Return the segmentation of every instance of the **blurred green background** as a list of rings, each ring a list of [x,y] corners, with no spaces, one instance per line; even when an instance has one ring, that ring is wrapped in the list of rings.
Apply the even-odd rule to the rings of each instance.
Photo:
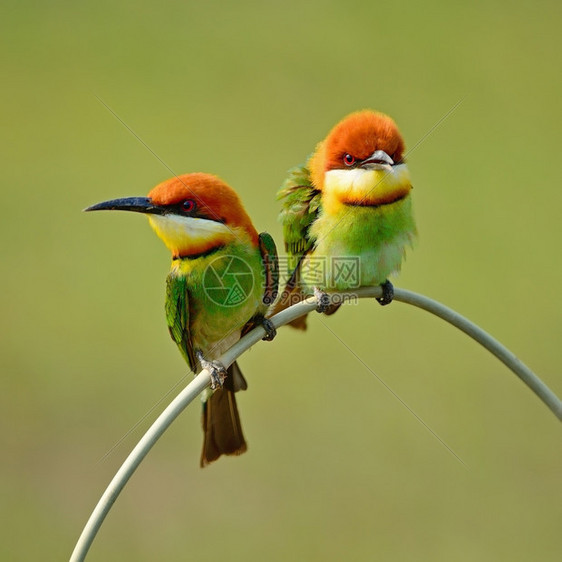
[[[561,216],[561,4],[557,2],[386,3],[358,2],[107,2],[5,3],[1,25],[2,70],[2,270],[1,515],[0,558],[4,560],[65,560],[100,495],[132,447],[170,398],[153,407],[187,372],[166,328],[162,302],[170,255],[139,215],[82,214],[83,207],[108,198],[143,194],[173,174],[96,99],[101,98],[176,173],[205,170],[219,174],[239,191],[257,227],[281,239],[275,194],[288,168],[301,162],[335,122],[353,110],[370,107],[392,114],[413,150],[409,157],[420,238],[396,284],[434,297],[469,317],[507,345],[561,395]],[[306,335],[284,329],[273,344],[259,344],[240,361],[251,388],[238,398],[250,451],[241,457],[223,459],[203,471],[198,467],[201,439],[198,403],[189,408],[156,445],[114,506],[92,547],[89,560],[356,560],[555,561],[561,557],[561,424],[499,361],[450,326],[402,303],[385,308],[364,300],[323,321],[463,459],[469,471],[314,317]],[[461,105],[432,132],[433,127],[461,99]]]

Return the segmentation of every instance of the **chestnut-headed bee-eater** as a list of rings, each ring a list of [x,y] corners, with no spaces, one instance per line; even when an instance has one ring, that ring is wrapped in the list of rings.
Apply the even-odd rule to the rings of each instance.
[[[387,277],[400,270],[406,248],[411,245],[416,235],[410,192],[412,188],[409,171],[404,160],[405,145],[399,130],[391,118],[381,113],[365,110],[350,114],[335,126],[324,140],[319,143],[306,165],[294,168],[278,193],[283,206],[280,214],[289,264],[289,280],[274,313],[301,299],[303,294],[315,293],[319,300],[318,310],[329,314],[338,309],[338,304],[330,304],[326,292],[380,285],[383,289],[383,296],[377,300],[382,304],[388,304],[393,299],[393,288]],[[295,328],[306,329],[306,316],[291,323]]]
[[[236,362],[226,370],[216,359],[255,325],[262,324],[267,332],[266,340],[276,335],[273,325],[263,317],[277,295],[278,271],[276,248],[273,240],[268,233],[258,234],[235,191],[216,176],[203,173],[191,173],[172,178],[158,185],[145,197],[131,197],[107,201],[88,207],[86,211],[109,210],[133,211],[146,214],[153,229],[172,253],[172,267],[167,279],[165,310],[170,333],[193,373],[205,367],[211,370],[213,392],[207,391],[203,398],[203,419],[204,441],[200,464],[204,466],[222,455],[242,454],[247,447],[242,430],[234,392],[248,387]]]

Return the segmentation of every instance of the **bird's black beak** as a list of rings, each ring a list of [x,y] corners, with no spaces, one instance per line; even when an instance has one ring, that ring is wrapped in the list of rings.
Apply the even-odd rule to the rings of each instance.
[[[129,197],[125,198],[120,198],[98,203],[84,209],[85,212],[103,210],[117,210],[138,212],[148,214],[164,214],[164,208],[153,204],[151,199],[147,197]]]

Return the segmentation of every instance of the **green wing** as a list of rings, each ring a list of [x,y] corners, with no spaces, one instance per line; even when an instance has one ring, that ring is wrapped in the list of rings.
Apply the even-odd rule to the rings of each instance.
[[[278,295],[279,275],[279,267],[277,251],[275,243],[272,237],[267,232],[259,233],[259,247],[262,258],[265,276],[265,282],[263,298],[263,303],[266,305],[272,305]]]
[[[186,277],[170,274],[167,278],[167,285],[165,307],[168,326],[170,334],[172,338],[178,346],[182,354],[192,371],[196,371],[197,365],[190,335],[189,316],[189,298]]]
[[[317,219],[321,205],[321,192],[312,186],[309,169],[305,166],[299,166],[290,170],[288,177],[277,194],[277,199],[282,201],[282,207],[279,217],[283,227],[285,246],[288,256],[288,269],[289,275],[294,271],[302,257],[313,248],[315,241],[309,235],[310,226]]]

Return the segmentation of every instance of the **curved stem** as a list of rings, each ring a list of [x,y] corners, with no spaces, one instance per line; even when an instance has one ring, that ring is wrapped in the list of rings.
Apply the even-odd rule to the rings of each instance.
[[[210,383],[210,372],[204,369],[176,397],[161,414],[144,435],[126,459],[109,484],[92,513],[82,532],[71,556],[70,562],[79,562],[84,560],[95,537],[108,512],[130,478],[155,443],[179,415]],[[520,378],[546,404],[559,420],[562,420],[562,402],[536,375],[511,352],[486,332],[451,309],[429,298],[407,290],[395,288],[394,300],[419,307],[441,318],[464,332],[491,352]],[[260,325],[243,337],[218,359],[227,367],[253,345],[264,337],[265,331]],[[271,318],[274,326],[278,328],[305,314],[313,311],[317,305],[316,299],[312,297],[290,307]],[[351,296],[362,298],[380,297],[382,293],[381,287],[372,287],[337,294],[343,301]]]
[[[441,318],[464,332],[484,347],[500,360],[532,390],[555,415],[562,422],[562,402],[536,374],[496,339],[466,318],[440,303],[429,298],[404,289],[395,289],[395,299],[421,308]]]

